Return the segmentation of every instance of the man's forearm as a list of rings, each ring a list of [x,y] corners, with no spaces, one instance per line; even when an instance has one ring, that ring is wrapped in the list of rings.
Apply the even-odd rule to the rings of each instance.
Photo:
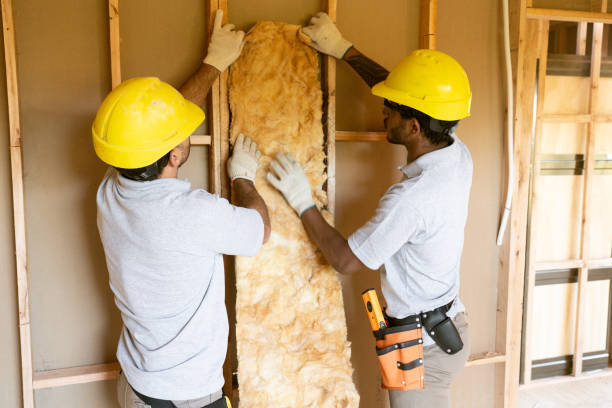
[[[199,106],[201,106],[205,101],[207,95],[214,82],[218,77],[220,73],[216,68],[204,62],[197,71],[181,86],[180,91],[183,96],[188,100]]]
[[[257,191],[253,183],[249,180],[241,178],[237,178],[233,183],[234,190],[233,199],[234,203],[238,206],[253,209],[259,212],[262,218],[264,225],[264,234],[263,243],[267,242],[269,238],[271,230],[270,221],[266,204]]]
[[[368,85],[369,87],[373,87],[377,83],[385,80],[389,73],[385,68],[368,58],[353,47],[342,57],[361,77]]]
[[[366,268],[353,253],[348,244],[347,240],[334,228],[327,223],[315,206],[303,212],[301,218],[302,222],[310,238],[313,242],[321,251],[326,259],[334,269],[343,274],[352,274]]]

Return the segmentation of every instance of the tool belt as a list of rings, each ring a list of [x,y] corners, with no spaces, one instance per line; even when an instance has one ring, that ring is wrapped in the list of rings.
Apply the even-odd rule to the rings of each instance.
[[[169,400],[162,400],[146,396],[140,393],[133,388],[132,389],[134,392],[144,403],[148,405],[152,408],[176,408],[173,402]],[[203,408],[231,408],[231,404],[227,396],[223,396],[223,397],[214,402],[213,402],[202,407]]]
[[[463,343],[459,333],[453,321],[446,314],[453,304],[454,300],[447,304],[431,311],[421,313],[418,315],[414,315],[401,319],[397,319],[390,317],[387,318],[392,326],[405,324],[415,321],[415,319],[421,323],[429,335],[440,348],[449,355],[455,354],[463,349]]]

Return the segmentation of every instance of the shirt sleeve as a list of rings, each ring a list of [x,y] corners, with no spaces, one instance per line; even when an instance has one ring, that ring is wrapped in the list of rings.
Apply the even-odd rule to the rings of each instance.
[[[198,229],[201,236],[201,244],[207,249],[214,252],[228,255],[255,256],[263,245],[264,227],[261,215],[255,210],[232,205],[227,200],[216,195],[209,195],[206,207],[202,216],[203,224]]]
[[[350,236],[348,240],[349,246],[354,254],[364,265],[373,270],[378,269],[404,245],[420,232],[424,227],[423,219],[417,211],[407,201],[399,188],[392,187],[380,201],[374,217]]]

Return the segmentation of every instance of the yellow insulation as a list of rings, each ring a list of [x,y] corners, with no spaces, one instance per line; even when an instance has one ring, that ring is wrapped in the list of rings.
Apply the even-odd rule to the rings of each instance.
[[[325,167],[324,139],[321,121],[322,113],[322,98],[317,53],[299,39],[299,27],[276,22],[260,22],[248,33],[242,56],[230,67],[229,92],[232,117],[231,142],[242,132],[258,143],[262,156],[255,184],[268,206],[272,225],[271,239],[254,258],[239,257],[236,261],[238,374],[240,403],[244,408],[303,407],[359,407],[359,397],[353,382],[341,287],[336,274],[309,240],[298,217],[281,196],[264,178],[271,160],[277,152],[291,152],[304,167],[312,186],[314,199],[319,208],[325,208],[328,199],[323,187],[326,180]]]

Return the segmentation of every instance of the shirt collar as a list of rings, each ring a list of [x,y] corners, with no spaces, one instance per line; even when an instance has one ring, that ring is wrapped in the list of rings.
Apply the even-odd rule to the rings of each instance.
[[[453,133],[453,143],[447,147],[427,153],[419,157],[414,161],[406,165],[397,167],[401,171],[409,178],[416,177],[424,171],[432,168],[443,163],[448,163],[455,160],[458,154],[459,144],[455,135]]]

